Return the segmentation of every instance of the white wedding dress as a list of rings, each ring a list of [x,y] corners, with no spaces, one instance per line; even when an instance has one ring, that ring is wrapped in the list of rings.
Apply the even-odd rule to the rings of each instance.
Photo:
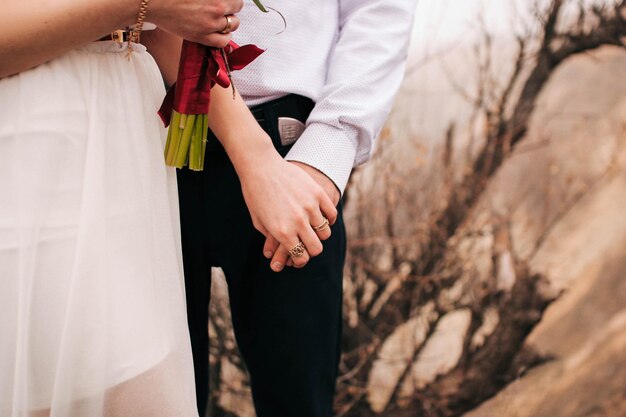
[[[197,417],[191,352],[186,321],[175,172],[163,164],[164,130],[156,114],[164,95],[163,81],[152,57],[138,44],[128,60],[125,47],[108,41],[87,44],[37,68],[0,80],[0,417]]]

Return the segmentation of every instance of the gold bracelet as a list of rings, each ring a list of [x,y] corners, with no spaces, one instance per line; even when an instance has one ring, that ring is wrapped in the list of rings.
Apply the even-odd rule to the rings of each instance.
[[[136,24],[130,29],[129,37],[128,41],[129,53],[131,52],[131,43],[140,43],[140,35],[143,29],[143,27],[147,13],[148,6],[149,0],[141,0],[141,2]]]

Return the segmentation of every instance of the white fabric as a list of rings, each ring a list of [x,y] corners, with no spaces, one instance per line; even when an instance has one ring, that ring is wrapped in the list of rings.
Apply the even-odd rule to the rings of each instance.
[[[190,346],[186,322],[175,173],[163,164],[164,131],[156,113],[165,92],[156,63],[140,45],[128,61],[125,48],[111,42],[94,42],[29,71],[0,80],[0,392],[0,417],[197,417]]]
[[[374,139],[378,135],[391,108],[393,99],[402,81],[416,0],[318,0],[314,2],[303,0],[266,0],[264,4],[277,10],[286,17],[287,25],[285,31],[277,35],[285,26],[277,13],[262,14],[249,0],[239,15],[242,25],[234,34],[234,40],[240,44],[254,43],[267,51],[244,70],[233,73],[235,84],[248,104],[254,105],[291,93],[307,96],[315,101],[316,105],[307,122],[307,128],[286,157],[289,160],[301,161],[315,167],[330,177],[342,193],[353,167],[368,160],[371,155]]]

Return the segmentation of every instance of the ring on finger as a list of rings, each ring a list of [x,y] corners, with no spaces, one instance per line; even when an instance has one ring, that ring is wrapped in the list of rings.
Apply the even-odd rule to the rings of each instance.
[[[325,217],[323,217],[324,221],[318,226],[312,226],[315,231],[318,232],[323,230],[329,227],[329,220]]]
[[[226,25],[222,31],[219,32],[222,34],[228,34],[231,32],[232,28],[232,16],[234,15],[227,15],[225,16],[226,20]]]
[[[302,256],[303,256],[306,251],[306,249],[303,243],[304,242],[300,242],[288,251],[290,256],[293,258],[298,258]]]

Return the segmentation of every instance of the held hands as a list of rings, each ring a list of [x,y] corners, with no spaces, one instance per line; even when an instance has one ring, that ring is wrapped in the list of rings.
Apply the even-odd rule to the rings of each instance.
[[[303,267],[311,257],[319,255],[323,251],[322,241],[330,237],[331,231],[329,226],[335,223],[337,216],[336,205],[339,199],[339,192],[330,179],[320,172],[302,163],[285,161],[275,149],[269,136],[262,129],[238,94],[233,98],[230,90],[216,87],[212,91],[212,104],[209,108],[208,125],[224,147],[238,175],[242,188],[243,195],[254,225],[266,238],[264,250],[266,257],[272,259],[270,265],[276,273],[291,264],[297,267]],[[301,245],[305,247],[301,256],[290,256],[289,251]]]
[[[279,272],[286,266],[304,267],[310,258],[319,255],[323,249],[322,241],[328,239],[331,234],[330,227],[321,227],[327,218],[330,225],[335,223],[337,216],[336,205],[339,199],[339,192],[331,181],[323,174],[313,168],[301,163],[284,161],[275,151],[273,155],[262,156],[255,170],[240,175],[244,197],[252,218],[255,228],[266,236],[264,255],[269,259],[272,270]],[[289,250],[297,246],[301,241],[306,249],[299,257],[290,257]]]
[[[319,255],[319,253],[314,254],[309,252],[309,258],[304,258],[305,255],[299,259],[294,260],[289,254],[289,250],[292,246],[287,246],[278,242],[272,235],[266,237],[266,240],[263,251],[265,256],[271,260],[271,266],[274,271],[279,272],[285,266],[294,266],[298,268],[303,267],[311,257]],[[333,182],[323,173],[307,164],[295,161],[288,162],[301,169],[317,183],[330,199],[335,208],[339,201],[341,196],[339,191]],[[336,220],[336,215],[333,220],[328,219],[328,226],[325,226],[324,221],[315,224],[311,223],[320,240],[327,240],[331,235],[331,230],[329,226],[334,224]]]
[[[224,48],[231,39],[231,32],[237,29],[239,25],[239,19],[234,14],[240,11],[243,6],[243,0],[151,0],[148,19],[164,30],[178,35],[187,40],[214,47]],[[226,16],[230,17],[230,26],[226,27],[228,23]]]

